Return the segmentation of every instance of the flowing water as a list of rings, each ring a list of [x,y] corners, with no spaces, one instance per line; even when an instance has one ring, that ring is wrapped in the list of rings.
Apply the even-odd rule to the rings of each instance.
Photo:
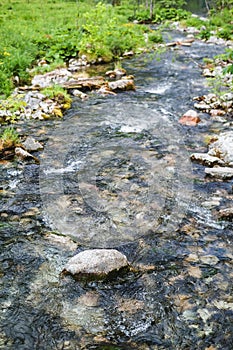
[[[40,166],[31,162],[24,163],[2,164],[1,181],[1,318],[0,349],[8,350],[55,349],[204,349],[231,350],[233,342],[232,231],[231,222],[217,221],[216,210],[232,201],[232,181],[222,182],[204,177],[204,167],[189,162],[189,155],[194,151],[205,151],[204,137],[225,126],[220,122],[211,120],[207,115],[202,115],[202,122],[196,127],[182,127],[178,122],[180,116],[193,106],[192,98],[207,91],[198,65],[204,57],[209,57],[223,51],[223,47],[196,42],[190,47],[178,47],[160,55],[148,54],[122,62],[128,73],[136,76],[137,91],[104,97],[92,94],[87,102],[75,100],[72,108],[62,121],[30,123],[20,125],[22,132],[35,135],[45,146],[44,152],[40,153]],[[109,248],[113,247],[125,254],[134,268],[128,273],[113,280],[98,282],[77,282],[68,276],[63,277],[60,273],[68,259],[76,253],[91,247]],[[181,34],[168,32],[166,36],[176,40],[182,39]],[[215,200],[216,205],[207,206]]]

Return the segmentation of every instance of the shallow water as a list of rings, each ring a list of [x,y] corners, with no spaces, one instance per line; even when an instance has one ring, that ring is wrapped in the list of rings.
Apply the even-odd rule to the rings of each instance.
[[[233,341],[232,238],[232,223],[217,221],[216,210],[232,202],[232,181],[223,182],[204,178],[204,167],[189,162],[189,154],[195,151],[205,151],[204,137],[214,130],[223,128],[224,124],[212,121],[207,115],[202,115],[202,122],[195,128],[182,127],[178,122],[180,116],[193,106],[192,98],[207,91],[197,63],[201,63],[203,58],[219,53],[223,48],[196,42],[190,47],[182,47],[166,52],[159,57],[155,54],[141,56],[123,62],[123,67],[136,77],[137,90],[106,97],[101,97],[94,94],[85,102],[75,101],[63,121],[21,124],[21,128],[37,136],[39,140],[45,143],[45,151],[39,154],[41,162],[40,166],[31,163],[23,164],[19,163],[2,165],[1,180],[1,299],[2,303],[0,349],[181,349],[212,349],[231,350]],[[125,254],[134,268],[127,274],[110,281],[81,283],[59,275],[70,256],[89,247],[114,247]],[[219,205],[209,208],[204,204],[212,198],[218,199]],[[181,34],[173,33],[171,39],[181,40]]]

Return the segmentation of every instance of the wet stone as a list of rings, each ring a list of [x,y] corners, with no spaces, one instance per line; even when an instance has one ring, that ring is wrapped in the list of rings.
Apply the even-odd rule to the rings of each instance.
[[[205,168],[205,173],[210,176],[222,179],[229,179],[233,178],[233,168],[227,167],[216,167],[214,168]]]
[[[28,137],[27,137],[25,141],[22,144],[27,151],[29,152],[41,150],[43,149],[43,145],[39,142],[34,139],[34,138],[30,136]]]
[[[62,272],[65,274],[70,274],[77,279],[101,279],[115,273],[119,273],[120,271],[129,267],[128,261],[125,255],[114,249],[91,249],[82,252],[76,255],[69,260],[65,266]]]

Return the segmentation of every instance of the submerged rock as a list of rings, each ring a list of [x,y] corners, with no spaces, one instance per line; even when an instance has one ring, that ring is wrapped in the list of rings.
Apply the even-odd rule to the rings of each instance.
[[[77,279],[102,279],[110,275],[118,272],[129,267],[129,263],[125,255],[114,249],[91,249],[82,252],[76,255],[69,260],[65,266],[62,272],[65,274],[70,274]]]

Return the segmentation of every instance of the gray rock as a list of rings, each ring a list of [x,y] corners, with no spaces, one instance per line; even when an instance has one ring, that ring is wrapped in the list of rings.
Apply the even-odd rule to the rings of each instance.
[[[114,249],[90,249],[82,252],[72,257],[65,266],[63,270],[63,274],[69,274],[73,275],[77,279],[87,278],[90,279],[101,279],[107,277],[109,274],[118,272],[129,267],[129,263],[125,255]]]
[[[71,59],[69,60],[68,69],[70,71],[76,71],[80,69],[80,67],[87,66],[89,65],[87,59],[88,58],[84,55],[81,56],[83,57],[76,59]]]
[[[33,77],[32,81],[32,85],[41,87],[42,88],[43,88],[56,84],[62,85],[63,83],[67,82],[72,75],[66,68],[59,68],[55,70],[42,75],[37,75]]]
[[[228,179],[233,178],[233,168],[227,167],[216,167],[214,168],[205,168],[205,173],[208,175],[222,179]]]
[[[116,90],[135,90],[135,87],[133,79],[122,79],[120,80],[115,81],[111,82],[108,82],[108,86],[111,90],[115,91]]]
[[[82,252],[76,255],[69,260],[65,266],[63,270],[63,274],[71,274],[77,279],[87,278],[88,279],[102,279],[113,273],[119,272],[121,270],[129,268],[129,263],[125,255],[114,249],[91,249]]]
[[[221,45],[225,43],[225,40],[221,38],[219,38],[215,36],[211,36],[207,41],[207,43],[218,44],[216,45]]]
[[[88,99],[88,95],[77,89],[75,89],[71,91],[72,95],[78,97],[82,100],[84,100]]]
[[[30,136],[28,137],[27,137],[25,141],[22,144],[27,151],[29,152],[41,150],[43,149],[43,145],[39,142],[34,139],[34,138]]]

